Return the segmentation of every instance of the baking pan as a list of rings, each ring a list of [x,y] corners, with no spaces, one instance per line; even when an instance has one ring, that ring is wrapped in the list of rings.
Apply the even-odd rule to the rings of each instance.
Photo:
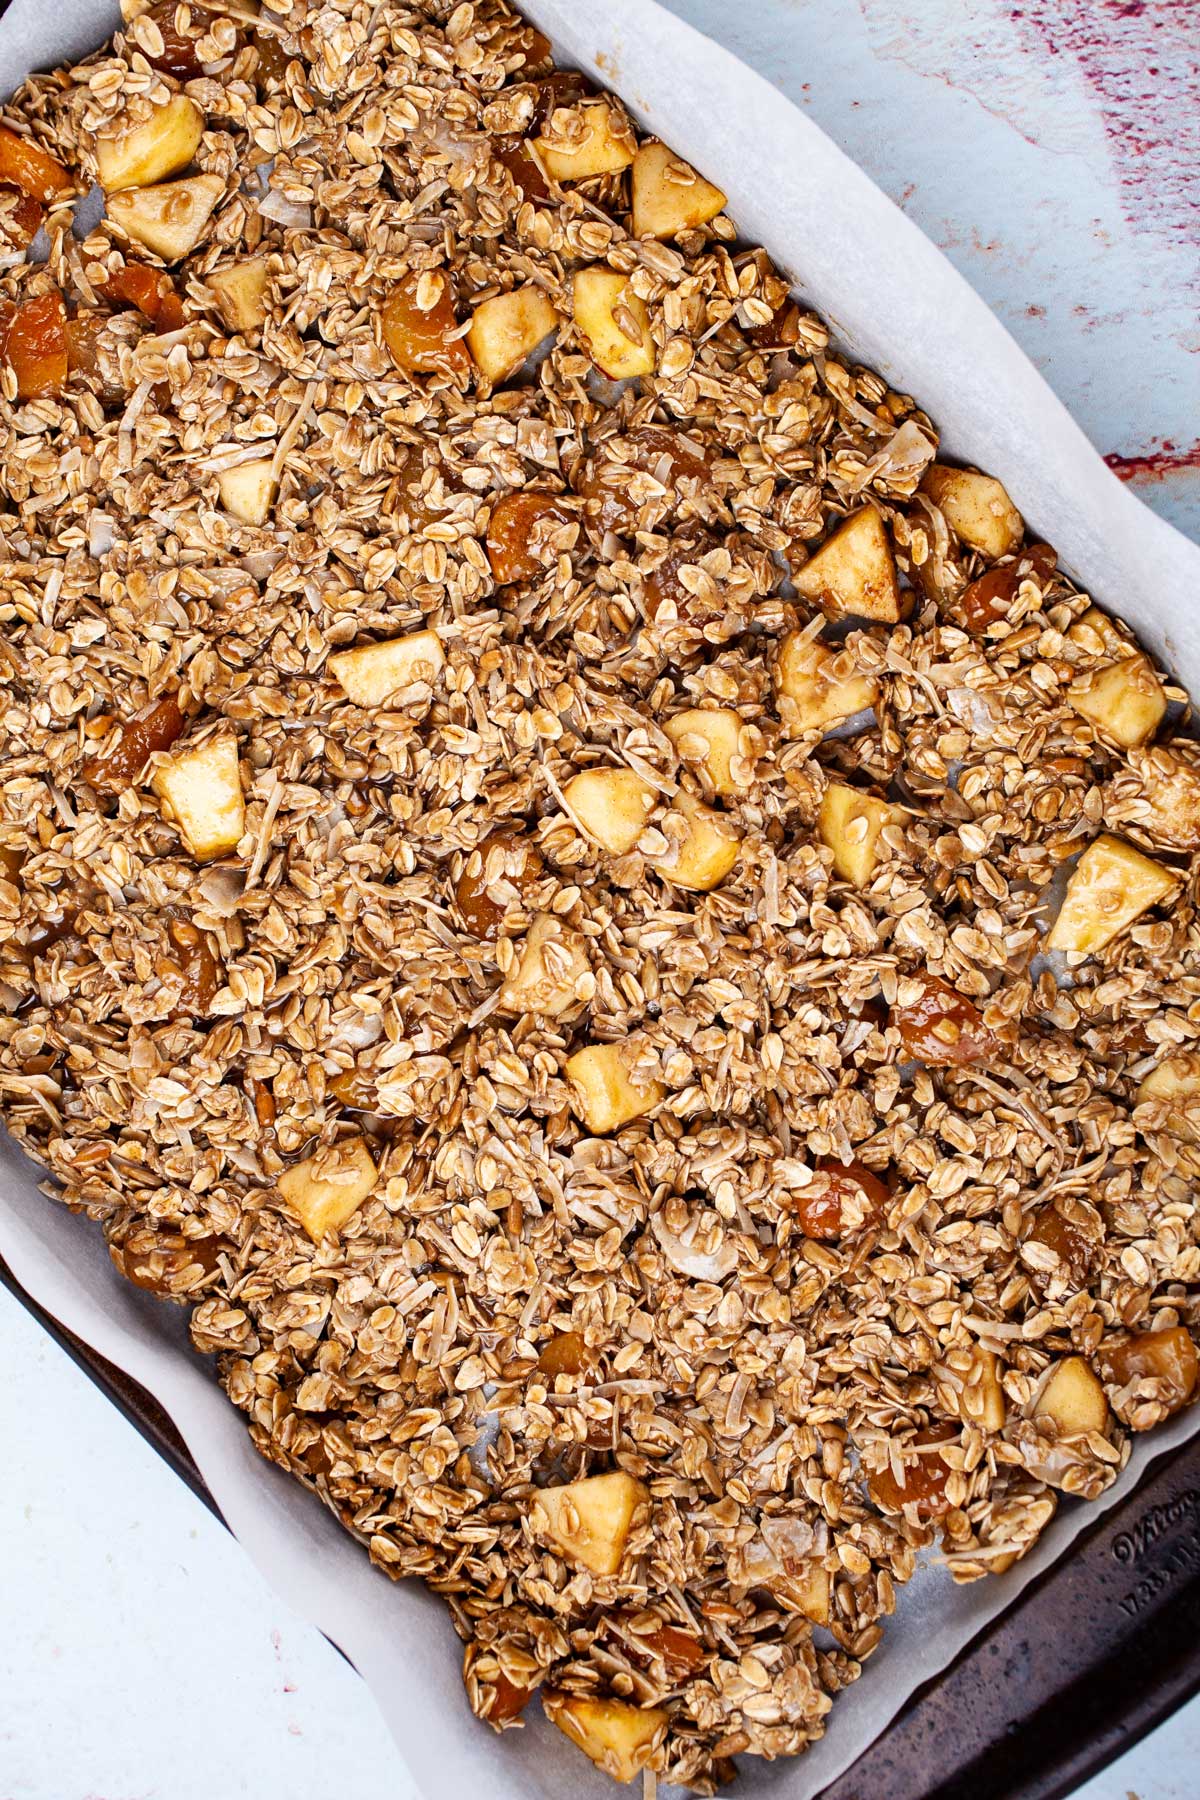
[[[1031,1800],[1057,1800],[1128,1748],[1200,1689],[1200,1440],[1155,1460],[1135,1493],[1108,1513],[902,1709],[884,1733],[817,1800]],[[29,1297],[0,1260],[0,1280],[219,1519],[220,1514],[171,1419],[145,1391],[61,1326]]]

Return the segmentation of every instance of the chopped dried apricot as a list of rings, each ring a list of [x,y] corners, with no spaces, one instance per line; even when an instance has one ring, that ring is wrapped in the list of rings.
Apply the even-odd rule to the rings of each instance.
[[[7,188],[0,191],[0,212],[3,216],[6,228],[13,239],[24,244],[29,244],[43,223],[44,215],[41,204],[35,199],[14,188]]]
[[[396,365],[407,374],[418,375],[449,372],[463,378],[470,370],[470,358],[462,339],[451,336],[457,328],[453,288],[449,274],[439,269],[405,275],[391,290],[382,308],[381,321],[384,339]]]
[[[69,369],[66,310],[60,293],[51,292],[21,303],[3,323],[3,355],[16,374],[18,399],[23,400],[59,393],[66,385]]]
[[[83,766],[83,778],[103,791],[127,787],[145,766],[151,755],[167,748],[177,740],[184,729],[185,721],[176,696],[172,695],[152,705],[121,725],[116,745],[107,754],[86,759]]]
[[[75,182],[63,164],[29,140],[4,127],[0,127],[0,182],[12,185],[34,200],[47,203],[74,189]]]
[[[495,139],[493,147],[494,158],[508,171],[521,198],[531,202],[548,202],[551,198],[551,190],[545,174],[525,139],[514,134]]]
[[[717,545],[717,539],[710,535],[702,535],[671,550],[645,579],[644,588],[646,615],[653,623],[663,606],[669,604],[677,618],[682,621],[689,621],[698,608],[697,596],[684,585],[680,572],[683,567],[695,564]]]
[[[912,1057],[931,1066],[958,1066],[985,1060],[995,1055],[998,1047],[994,1034],[984,1025],[978,1008],[943,978],[927,974],[915,978],[923,983],[923,991],[914,1001],[893,1007],[892,1020],[898,1026],[904,1046]]]
[[[169,277],[163,271],[135,262],[127,262],[122,268],[109,277],[104,290],[109,297],[135,307],[163,333],[179,330],[184,323],[184,312],[181,299]]]
[[[799,337],[800,309],[796,302],[788,300],[777,309],[771,320],[764,324],[747,328],[744,333],[747,341],[756,347],[764,349],[787,348],[795,345]]]
[[[187,1237],[180,1233],[165,1233],[144,1247],[133,1248],[130,1242],[110,1245],[110,1254],[117,1269],[134,1285],[156,1295],[164,1296],[179,1292],[179,1282],[187,1270],[199,1268],[202,1278],[210,1276],[217,1268],[220,1254],[231,1249],[229,1244],[214,1235]],[[201,1285],[194,1277],[188,1284],[189,1288]]]
[[[1052,1252],[1074,1286],[1079,1286],[1085,1281],[1096,1249],[1088,1236],[1076,1225],[1062,1215],[1052,1203],[1039,1209],[1032,1217],[1028,1230],[1024,1233],[1023,1242],[1041,1245]]]
[[[494,1726],[504,1725],[520,1716],[533,1691],[532,1687],[519,1685],[513,1682],[500,1670],[492,1683],[484,1690],[490,1697],[483,1716]]]
[[[535,579],[554,558],[555,553],[545,541],[569,521],[570,515],[554,495],[538,490],[524,490],[503,495],[493,506],[486,532],[486,549],[494,577],[500,585]]]

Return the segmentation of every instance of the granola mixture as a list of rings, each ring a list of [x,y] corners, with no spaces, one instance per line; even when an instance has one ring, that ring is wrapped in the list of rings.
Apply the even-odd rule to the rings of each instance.
[[[21,88],[0,131],[4,582],[0,1090],[7,1124],[138,1285],[179,1301],[260,1450],[312,1487],[391,1576],[420,1575],[448,1599],[474,1712],[500,1729],[537,1703],[605,1769],[715,1788],[740,1756],[801,1752],[877,1643],[918,1549],[936,1538],[961,1580],[1008,1568],[1037,1539],[1062,1494],[1092,1498],[1195,1385],[1200,963],[1192,856],[1200,845],[1200,765],[1182,692],[1066,578],[994,480],[936,461],[937,429],[912,400],[840,354],[760,250],[740,244],[718,190],[634,127],[498,0],[135,4],[112,47]]]

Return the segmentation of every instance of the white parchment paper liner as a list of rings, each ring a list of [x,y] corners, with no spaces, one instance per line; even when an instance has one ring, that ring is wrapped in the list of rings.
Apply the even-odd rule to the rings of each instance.
[[[942,427],[946,452],[977,462],[1002,478],[1032,526],[1100,602],[1124,616],[1193,691],[1200,691],[1200,550],[1149,511],[1112,475],[1016,344],[944,257],[820,131],[767,82],[649,0],[528,0],[522,7],[552,38],[563,57],[618,91],[641,121],[723,186],[744,237],[765,245],[856,354],[920,400]],[[152,1392],[176,1422],[226,1519],[258,1567],[291,1604],[343,1648],[369,1683],[425,1800],[476,1793],[490,1800],[602,1800],[613,1787],[531,1709],[531,1728],[497,1737],[471,1720],[460,1689],[458,1645],[441,1604],[415,1583],[392,1584],[305,1490],[257,1456],[241,1421],[189,1347],[181,1313],[157,1304],[116,1277],[99,1235],[39,1194],[36,1169],[0,1134],[0,1251],[26,1289],[56,1318]],[[1128,1470],[1097,1505],[1066,1505],[1035,1551],[1007,1575],[959,1589],[937,1568],[924,1569],[906,1591],[861,1682],[836,1701],[827,1738],[802,1760],[770,1765],[744,1757],[736,1790],[805,1800],[862,1753],[916,1688],[943,1666],[1102,1510],[1130,1493],[1149,1459],[1186,1440],[1200,1424],[1198,1407],[1135,1446]],[[116,26],[117,10],[105,0],[15,0],[0,23],[0,92],[9,93],[27,72],[91,50]]]

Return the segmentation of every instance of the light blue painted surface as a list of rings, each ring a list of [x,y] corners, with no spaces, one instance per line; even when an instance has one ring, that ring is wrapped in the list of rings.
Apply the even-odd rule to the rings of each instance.
[[[802,106],[945,251],[1007,325],[1104,455],[1161,456],[1164,441],[1194,460],[1174,472],[1134,482],[1141,497],[1196,539],[1200,531],[1200,6],[1150,0],[1140,16],[1110,0],[937,0],[664,0],[669,9],[733,50]],[[1141,107],[1143,154],[1130,154],[1121,97],[1130,77],[1121,64],[1143,60],[1155,102]],[[1091,37],[1081,45],[1076,36],[1085,13]]]

